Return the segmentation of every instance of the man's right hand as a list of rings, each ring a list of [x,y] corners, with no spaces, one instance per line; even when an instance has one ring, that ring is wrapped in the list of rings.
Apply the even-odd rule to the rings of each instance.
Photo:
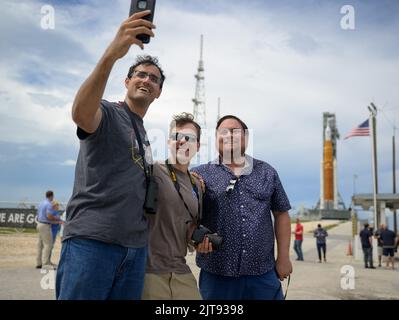
[[[108,47],[92,73],[81,86],[75,98],[72,109],[72,117],[74,122],[82,129],[88,133],[93,133],[98,128],[102,118],[102,112],[100,108],[101,99],[104,93],[105,87],[110,73],[115,62],[127,53],[132,44],[136,44],[143,49],[144,47],[142,42],[135,37],[140,34],[145,34],[152,37],[154,36],[152,29],[156,27],[150,22],[142,18],[151,12],[147,10],[132,15],[125,21],[121,25],[114,39]]]
[[[155,25],[148,21],[141,18],[150,14],[150,10],[145,11],[137,12],[124,21],[120,27],[114,39],[107,49],[106,55],[116,60],[122,58],[128,51],[130,47],[134,44],[138,45],[142,49],[144,49],[144,46],[142,42],[135,37],[140,34],[145,34],[149,36],[154,37],[153,29],[155,28]]]

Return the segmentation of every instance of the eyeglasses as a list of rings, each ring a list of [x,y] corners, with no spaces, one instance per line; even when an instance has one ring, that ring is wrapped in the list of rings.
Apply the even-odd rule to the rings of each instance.
[[[222,128],[217,130],[219,135],[222,136],[227,136],[229,133],[234,136],[240,136],[243,132],[244,130],[240,128],[231,128],[233,129],[227,128]]]
[[[184,139],[188,142],[196,142],[198,139],[196,135],[187,133],[175,132],[170,135],[170,138],[175,141],[179,141],[183,139]]]
[[[136,69],[133,73],[133,76],[137,77],[143,80],[147,78],[147,76],[150,80],[152,82],[156,84],[160,84],[161,78],[160,78],[155,75],[151,73],[146,72],[137,70]]]

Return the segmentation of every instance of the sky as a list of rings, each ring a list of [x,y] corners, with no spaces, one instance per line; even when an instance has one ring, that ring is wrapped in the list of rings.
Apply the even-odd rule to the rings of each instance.
[[[151,105],[144,122],[147,129],[166,132],[171,116],[184,111],[192,113],[195,88],[195,75],[198,64],[200,35],[204,34],[204,54],[207,125],[211,130],[215,127],[217,112],[217,98],[221,97],[221,115],[233,114],[243,119],[253,131],[252,146],[253,156],[267,162],[277,170],[293,207],[293,212],[302,206],[312,208],[320,197],[320,162],[322,158],[322,112],[335,113],[341,138],[337,143],[338,189],[348,207],[354,189],[360,193],[372,193],[371,145],[369,137],[342,138],[353,128],[369,117],[367,106],[373,101],[378,108],[377,127],[379,191],[392,192],[392,131],[399,118],[399,92],[398,88],[399,66],[399,1],[343,1],[287,0],[283,1],[177,0],[158,0],[155,12],[155,36],[143,51],[137,46],[132,46],[128,54],[116,63],[109,78],[104,98],[111,101],[123,100],[125,93],[123,82],[129,67],[138,54],[149,54],[158,57],[167,78],[160,98]],[[71,108],[75,94],[114,37],[121,23],[128,17],[130,0],[47,1],[3,0],[0,15],[0,185],[0,201],[41,201],[47,189],[53,189],[59,201],[66,202],[71,195],[74,177],[74,168],[79,146],[71,116]],[[42,9],[46,4],[54,8],[54,29],[43,28],[43,19],[48,13]],[[340,12],[344,5],[351,5],[354,13],[354,29],[348,29],[347,11]]]

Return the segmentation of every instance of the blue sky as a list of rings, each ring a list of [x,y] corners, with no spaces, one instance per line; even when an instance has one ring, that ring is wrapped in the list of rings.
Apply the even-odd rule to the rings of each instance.
[[[204,53],[207,118],[210,129],[215,126],[217,98],[221,97],[222,114],[236,114],[244,120],[254,131],[253,156],[268,162],[277,169],[294,208],[316,205],[319,195],[319,176],[322,153],[322,112],[335,112],[341,137],[368,117],[367,105],[372,101],[380,108],[378,119],[378,164],[381,192],[391,192],[391,142],[392,128],[399,115],[399,92],[397,88],[399,69],[399,3],[394,1],[296,1],[158,0],[155,16],[156,36],[143,51],[133,46],[127,56],[117,62],[111,74],[104,97],[109,100],[122,100],[125,94],[123,81],[129,66],[137,54],[148,53],[158,57],[168,77],[161,98],[152,105],[145,119],[146,128],[166,130],[171,116],[182,111],[192,112],[200,33],[205,35]],[[0,77],[0,201],[40,201],[46,189],[54,189],[57,199],[66,202],[71,194],[74,175],[74,166],[79,146],[70,112],[74,96],[80,85],[89,74],[115,34],[120,23],[127,18],[130,0],[104,1],[23,1],[4,0],[0,17],[0,64],[3,72]],[[358,175],[356,186],[357,192],[372,192],[370,138],[353,138],[338,142],[338,166],[339,190],[348,205],[353,189],[353,174]],[[40,25],[41,6],[51,4],[55,10],[55,30],[43,30]],[[348,4],[353,5],[355,12],[355,30],[344,30],[340,27],[341,7]]]

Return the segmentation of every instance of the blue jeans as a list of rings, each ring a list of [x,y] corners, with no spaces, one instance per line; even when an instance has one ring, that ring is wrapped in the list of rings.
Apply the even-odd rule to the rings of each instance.
[[[108,299],[117,300],[125,300],[140,299],[143,290],[147,253],[147,248],[128,248],[116,245],[88,239],[78,238],[73,238],[64,241],[62,245],[61,256],[57,272],[56,281],[56,300],[104,300]]]
[[[302,241],[304,240],[294,240],[294,249],[297,255],[297,259],[302,261],[304,260],[303,256],[302,247],[301,249],[302,245]]]
[[[204,300],[284,300],[281,283],[274,269],[264,274],[256,276],[243,276],[237,277],[223,276],[210,273],[201,269],[199,280],[199,286],[201,295]]]
[[[53,243],[55,243],[57,235],[60,230],[60,225],[58,224],[51,224],[52,239]]]

